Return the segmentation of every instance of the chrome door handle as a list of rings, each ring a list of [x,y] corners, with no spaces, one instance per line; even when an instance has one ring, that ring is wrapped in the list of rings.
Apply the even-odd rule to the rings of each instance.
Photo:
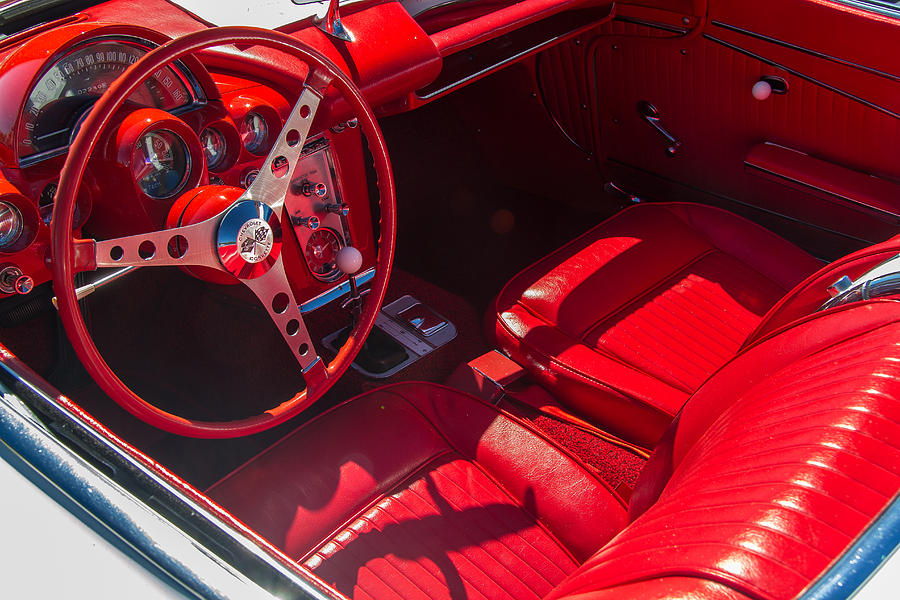
[[[651,103],[647,101],[640,101],[637,105],[638,111],[645,120],[665,138],[667,143],[666,152],[669,156],[674,156],[681,146],[681,142],[670,133],[662,126],[658,109]]]

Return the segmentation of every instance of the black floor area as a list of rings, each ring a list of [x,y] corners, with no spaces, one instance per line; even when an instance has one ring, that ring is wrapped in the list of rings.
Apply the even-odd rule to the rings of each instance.
[[[554,174],[534,172],[532,181],[522,181],[514,174],[498,172],[498,162],[488,156],[492,146],[485,139],[505,136],[504,128],[517,128],[517,123],[493,123],[482,126],[478,116],[461,112],[460,103],[448,97],[408,113],[385,119],[381,122],[393,164],[398,198],[397,266],[464,298],[482,312],[505,282],[522,269],[611,215],[618,208],[599,188],[583,190],[583,194],[596,196],[599,200],[591,206],[576,202],[565,204],[553,195]],[[533,152],[555,152],[553,148],[535,145]],[[488,133],[489,125],[499,129]]]

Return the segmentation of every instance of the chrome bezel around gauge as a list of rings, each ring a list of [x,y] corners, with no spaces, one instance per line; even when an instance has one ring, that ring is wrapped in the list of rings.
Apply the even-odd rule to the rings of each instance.
[[[310,271],[318,280],[329,282],[334,281],[341,277],[342,273],[337,266],[334,259],[337,253],[344,245],[342,238],[335,230],[326,227],[322,228],[321,227],[311,232],[303,249],[303,254]],[[316,249],[312,246],[315,240],[321,237],[331,237],[330,242],[333,248],[333,253],[331,262],[320,262],[319,257],[314,256]]]
[[[132,150],[131,172],[135,182],[140,190],[149,197],[158,200],[162,200],[174,197],[182,191],[191,173],[192,164],[190,152],[185,141],[175,132],[166,128],[153,128],[142,134],[135,143]]]
[[[131,64],[158,45],[141,37],[125,35],[99,35],[67,47],[47,61],[28,88],[17,134],[17,152],[20,166],[26,167],[66,152],[82,118],[110,83]],[[206,98],[196,77],[181,61],[177,61],[147,80],[139,89],[146,107],[164,110],[172,114],[181,114],[205,103]],[[69,113],[61,106],[60,127],[43,135],[59,137],[59,141],[47,141],[48,147],[39,147],[32,139],[37,121],[43,110],[63,98],[73,105]],[[104,65],[110,66],[108,71],[97,71],[95,56],[104,56]],[[104,46],[103,52],[86,52],[86,48]],[[73,98],[84,98],[76,107]],[[75,79],[80,72],[83,80]],[[172,89],[171,98],[165,94]],[[86,63],[91,56],[91,65]],[[74,85],[72,90],[65,89]]]
[[[128,170],[128,176],[135,190],[139,195],[155,201],[167,201],[178,196],[184,190],[199,185],[203,172],[204,157],[199,137],[188,125],[176,117],[157,109],[140,109],[128,115],[116,132],[116,143],[118,150],[118,163]],[[162,171],[164,166],[159,157],[147,156],[147,150],[143,150],[149,135],[155,139],[165,138],[171,148],[181,147],[184,155],[184,164],[175,166],[179,175],[178,180],[158,191],[146,185],[138,171],[146,165],[154,167]]]

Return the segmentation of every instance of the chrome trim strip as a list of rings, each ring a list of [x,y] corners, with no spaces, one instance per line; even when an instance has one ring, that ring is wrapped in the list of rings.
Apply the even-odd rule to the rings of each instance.
[[[830,191],[801,180],[781,174],[751,163],[745,160],[744,163],[745,167],[755,170],[778,179],[793,183],[806,189],[821,193],[829,197],[843,201],[852,205],[857,208],[861,209],[865,212],[870,213],[884,221],[896,224],[900,224],[900,214],[875,207],[850,197]]]
[[[300,305],[300,312],[304,314],[316,310],[345,295],[350,293],[350,284],[348,280],[333,287],[305,302]],[[374,267],[362,272],[355,276],[357,285],[361,286],[368,283],[374,278],[375,272]]]
[[[625,16],[617,15],[614,20],[649,27],[655,29],[663,30],[681,35],[685,35],[690,31],[688,29],[672,25]]]
[[[900,119],[900,114],[894,112],[878,105],[804,74],[778,63],[762,57],[754,53],[732,44],[724,41],[708,34],[703,34],[703,37],[759,61],[770,65],[788,72],[802,79],[862,104],[872,109],[877,110],[894,118]]]
[[[318,365],[322,365],[324,364],[320,356],[316,356],[316,359],[306,367],[302,368],[301,373],[305,375],[307,373],[313,368]]]
[[[875,241],[862,238],[842,232],[767,208],[720,194],[678,181],[613,158],[609,158],[608,162],[615,166],[632,170],[648,177],[657,179],[687,190],[725,202],[793,223],[821,231],[833,235],[852,240],[871,246]],[[712,203],[700,201],[699,204],[710,204]]]
[[[855,280],[850,281],[846,275],[833,284],[832,287],[840,291],[821,305],[819,311],[854,302],[868,300],[900,293],[900,253],[874,267]]]
[[[900,82],[900,76],[889,73],[837,57],[800,46],[791,43],[718,21],[711,21],[712,25],[777,45],[794,50],[819,58],[868,72],[872,74],[892,80]]]
[[[887,16],[895,19],[900,18],[900,10],[895,6],[891,6],[884,2],[876,3],[864,0],[837,0],[839,3],[849,5],[856,8],[881,15]]]
[[[232,567],[211,553],[144,503],[105,477],[102,473],[55,438],[14,393],[0,385],[0,437],[12,453],[55,490],[95,520],[93,524],[108,530],[188,591],[205,597],[225,599],[245,594],[252,598],[269,598],[273,597]]]
[[[477,0],[407,0],[399,2],[411,17],[416,18],[430,11],[446,7],[451,5],[458,4],[462,5],[471,3]]]
[[[416,91],[416,96],[421,99],[427,100],[464,85],[482,76],[525,57],[560,40],[575,36],[580,32],[596,26],[608,19],[608,15],[594,23],[576,27],[543,40],[513,55],[491,65],[469,74],[436,90],[431,91],[423,95]]]
[[[853,545],[846,549],[827,571],[800,596],[798,600],[832,600],[845,599],[857,593],[881,568],[891,568],[887,564],[900,546],[900,496],[897,496],[877,518],[860,536]]]

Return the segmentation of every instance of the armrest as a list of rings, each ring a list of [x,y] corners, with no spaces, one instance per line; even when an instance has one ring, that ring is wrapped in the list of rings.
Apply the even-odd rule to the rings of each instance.
[[[900,184],[813,157],[799,151],[767,142],[755,145],[747,155],[744,162],[746,170],[755,175],[778,182],[833,202],[848,204],[859,210],[869,213],[885,221],[895,223],[900,221]]]

